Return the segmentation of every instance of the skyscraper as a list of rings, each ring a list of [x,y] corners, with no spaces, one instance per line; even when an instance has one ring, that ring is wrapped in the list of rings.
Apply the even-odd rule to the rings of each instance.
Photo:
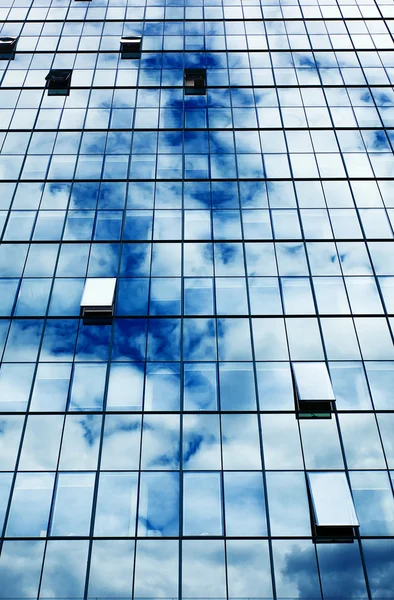
[[[0,599],[6,599],[329,600],[394,599],[394,508],[392,472],[394,468],[394,187],[394,9],[392,0],[2,0],[0,10],[0,431]]]

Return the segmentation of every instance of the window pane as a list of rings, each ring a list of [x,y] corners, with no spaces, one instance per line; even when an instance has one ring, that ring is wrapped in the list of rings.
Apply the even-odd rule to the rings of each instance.
[[[25,537],[43,537],[47,535],[49,513],[51,505],[54,481],[54,474],[24,474],[20,473],[17,477],[14,489],[12,501],[7,528],[7,536]]]
[[[177,473],[141,473],[139,496],[138,517],[138,535],[151,537],[172,536],[178,535],[179,529],[179,477]]]
[[[348,483],[344,473],[336,473],[322,472],[324,473],[308,472],[307,476],[316,522],[318,526],[358,526],[358,520],[355,511]]]
[[[307,401],[311,400],[316,401],[331,401],[335,399],[326,365],[325,363],[297,363],[293,362],[292,365],[296,383],[298,397],[300,401]]]
[[[220,474],[216,473],[207,474],[203,473],[184,473],[183,490],[184,503],[183,510],[183,531],[184,535],[222,535],[222,504],[221,481]]]
[[[93,544],[90,569],[88,598],[101,598],[105,597],[120,598],[130,598],[132,593],[133,566],[134,554],[134,541],[124,540],[95,540]]]
[[[97,536],[110,537],[135,536],[135,526],[137,495],[137,474],[133,473],[101,473],[100,478],[96,510],[96,515],[94,533]]]
[[[56,490],[55,501],[51,526],[51,535],[58,536],[85,536],[89,534],[94,482],[95,478],[93,474],[80,473],[80,474],[59,473],[57,481]]]

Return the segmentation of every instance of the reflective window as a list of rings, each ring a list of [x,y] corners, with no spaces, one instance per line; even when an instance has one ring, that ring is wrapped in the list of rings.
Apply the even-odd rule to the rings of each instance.
[[[308,472],[307,477],[313,508],[316,525],[323,527],[338,526],[358,526],[359,524],[350,492],[349,486],[344,473],[316,472]]]

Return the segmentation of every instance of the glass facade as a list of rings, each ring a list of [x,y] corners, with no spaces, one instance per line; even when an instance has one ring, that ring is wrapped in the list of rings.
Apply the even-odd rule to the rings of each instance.
[[[0,46],[0,599],[334,600],[394,598],[394,185],[394,5],[388,0],[0,0],[0,22]],[[59,78],[71,88],[59,94]],[[123,46],[134,39],[131,53]]]

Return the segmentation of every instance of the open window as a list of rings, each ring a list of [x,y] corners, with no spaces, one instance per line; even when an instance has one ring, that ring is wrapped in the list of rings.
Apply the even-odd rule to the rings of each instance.
[[[141,57],[142,39],[141,37],[122,37],[120,41],[121,59],[137,59]]]
[[[339,541],[352,542],[359,524],[347,478],[344,472],[307,472],[308,490],[311,508],[312,532],[317,541],[324,542],[335,542]]]
[[[17,37],[0,37],[0,60],[13,60],[15,57],[16,48],[17,44]]]
[[[202,95],[206,94],[206,69],[202,68],[185,68],[184,71],[184,84],[185,94],[192,95]]]
[[[51,69],[46,77],[46,86],[48,90],[48,95],[69,95],[71,83],[72,69]]]
[[[333,390],[328,370],[325,362],[292,362],[292,370],[294,383],[297,415],[300,418],[312,418],[317,417],[330,418],[335,400],[335,396]]]
[[[86,280],[81,302],[81,313],[84,319],[88,320],[103,321],[107,321],[111,322],[114,311],[114,305],[116,282],[116,278],[89,278]]]

